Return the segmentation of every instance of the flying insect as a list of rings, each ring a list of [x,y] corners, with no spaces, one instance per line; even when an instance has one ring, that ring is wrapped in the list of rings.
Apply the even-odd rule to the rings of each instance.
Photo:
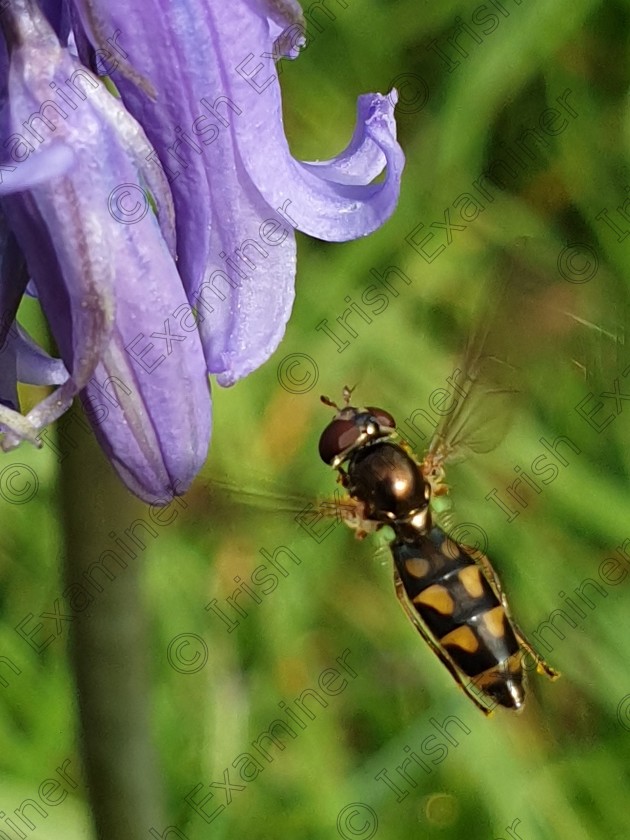
[[[338,412],[320,436],[319,453],[323,461],[334,468],[354,507],[352,513],[344,518],[360,538],[387,525],[395,532],[390,547],[393,556],[395,593],[412,624],[474,704],[488,716],[497,704],[515,711],[522,709],[526,694],[526,675],[522,659],[527,652],[535,661],[537,671],[554,680],[560,675],[535,651],[513,618],[496,571],[483,553],[452,538],[435,520],[431,502],[449,493],[445,480],[445,463],[466,444],[466,415],[461,408],[453,412],[436,433],[423,460],[419,462],[397,436],[395,418],[382,408],[350,406],[352,389],[344,387],[342,407],[323,395],[320,400]],[[474,384],[474,377],[469,376],[468,385]]]

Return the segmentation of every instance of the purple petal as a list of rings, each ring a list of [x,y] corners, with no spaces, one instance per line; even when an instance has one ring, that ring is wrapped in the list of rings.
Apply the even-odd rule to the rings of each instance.
[[[291,59],[297,58],[300,50],[306,42],[305,32],[306,26],[302,8],[296,0],[254,0],[258,13],[266,17],[269,25],[270,35],[273,42],[273,53],[276,58],[285,57]]]
[[[27,281],[26,267],[23,255],[13,234],[9,229],[5,215],[0,212],[0,403],[14,410],[18,410],[17,381],[17,362],[15,345],[12,340],[15,333],[14,325],[17,312]]]
[[[60,385],[68,381],[69,375],[62,361],[49,356],[30,336],[23,328],[14,323],[7,332],[3,344],[0,348],[0,403],[15,410],[18,408],[17,389],[17,382],[36,385]],[[36,429],[29,427],[29,436],[34,436]]]
[[[11,225],[28,259],[28,266],[70,377],[21,420],[39,430],[63,413],[79,390],[98,439],[131,489],[149,502],[166,501],[175,493],[183,493],[206,458],[210,425],[210,404],[202,348],[182,285],[173,259],[146,194],[150,183],[167,235],[172,214],[169,190],[158,163],[145,161],[153,152],[140,127],[97,79],[81,68],[60,45],[34,6],[29,23],[20,14],[21,42],[12,55],[9,84],[10,130],[16,131],[47,97],[51,78],[60,87],[80,71],[84,92],[79,105],[55,125],[55,137],[72,149],[76,161],[67,173],[3,200]],[[167,331],[178,336],[159,360],[158,335]],[[132,192],[141,212],[130,218],[131,207],[118,199]],[[15,427],[1,443],[6,450],[16,443],[23,431]]]
[[[227,255],[208,268],[204,282],[195,290],[192,302],[199,314],[199,329],[203,341],[209,372],[217,374],[218,383],[227,387],[257,368],[274,352],[284,333],[294,300],[294,279],[296,268],[296,250],[293,229],[286,219],[266,206],[238,164],[235,172],[225,171],[223,178],[225,188],[235,193],[240,187],[242,195],[239,218],[234,226],[225,224],[218,213],[214,213],[210,239],[212,253]],[[245,229],[251,233],[249,237],[239,239]]]
[[[387,163],[387,176],[382,183],[368,185],[337,183],[318,176],[312,166],[305,166],[291,157],[283,128],[280,89],[273,64],[265,65],[264,71],[253,72],[259,61],[253,58],[269,51],[272,46],[270,31],[266,19],[251,14],[251,8],[245,0],[235,0],[227,6],[209,6],[215,32],[215,48],[224,50],[224,90],[233,102],[238,103],[248,119],[233,121],[237,148],[241,159],[247,162],[247,169],[256,186],[271,205],[277,207],[290,201],[290,215],[299,229],[314,236],[331,241],[344,241],[366,235],[381,225],[392,213],[398,200],[404,156],[395,138],[392,99],[376,94],[366,95],[358,104],[367,138],[380,149]],[[233,64],[235,56],[253,56],[248,63]]]
[[[8,338],[8,342],[13,345],[16,353],[17,371],[17,377],[20,382],[36,385],[60,385],[68,380],[69,374],[62,361],[52,357],[42,349],[22,327],[16,324],[16,332],[11,331]]]
[[[231,384],[263,363],[276,348],[283,335],[293,302],[296,253],[292,224],[263,200],[239,157],[228,125],[239,116],[240,108],[216,102],[216,96],[208,97],[209,92],[221,91],[221,58],[212,50],[200,48],[199,35],[207,18],[207,6],[202,3],[187,3],[186,13],[170,4],[136,7],[114,2],[101,13],[109,15],[103,30],[124,32],[119,44],[129,55],[137,72],[154,84],[160,79],[160,97],[154,102],[123,77],[115,77],[127,105],[144,124],[170,174],[177,216],[178,266],[191,303],[199,309],[199,326],[209,371],[218,375],[219,384]],[[185,62],[174,61],[167,51],[153,49],[156,40],[176,37],[185,50]],[[173,152],[178,137],[174,128],[186,127],[186,134],[199,152],[180,140]]]
[[[53,178],[65,174],[71,167],[74,161],[73,151],[67,145],[60,143],[51,143],[47,148],[35,150],[29,158],[17,165],[7,161],[3,164],[4,171],[2,184],[0,184],[0,195],[13,193],[30,189]],[[8,168],[9,174],[5,174]]]
[[[7,335],[0,349],[0,404],[16,412],[19,406],[17,390],[17,363],[15,349],[10,343]]]
[[[39,0],[39,4],[47,19],[53,28],[57,36],[62,44],[66,44],[70,25],[67,4],[62,0]]]
[[[191,304],[200,306],[200,328],[209,371],[217,374],[219,384],[230,384],[263,363],[278,345],[291,311],[295,270],[295,249],[292,226],[324,239],[343,240],[365,235],[380,225],[393,212],[398,196],[403,157],[395,138],[392,98],[371,95],[359,98],[359,123],[348,148],[334,160],[301,164],[292,158],[283,132],[279,83],[273,57],[295,52],[286,43],[300,44],[299,4],[235,0],[228,4],[191,0],[176,3],[156,0],[131,5],[121,0],[74,0],[92,45],[102,47],[117,32],[110,60],[119,62],[113,77],[129,110],[141,121],[169,177],[176,210],[179,269]],[[153,100],[129,78],[128,65],[158,93]],[[273,229],[273,219],[282,242],[271,245],[260,232]],[[387,164],[389,170],[383,183],[370,184]],[[156,49],[155,44],[169,44],[168,49]]]
[[[368,184],[378,176],[386,166],[387,160],[381,148],[371,137],[367,129],[367,124],[370,118],[373,98],[372,94],[358,97],[357,108],[357,121],[354,134],[347,148],[333,159],[324,161],[302,162],[302,167],[320,178],[342,184],[354,184],[363,185]],[[394,118],[390,113],[389,128],[392,135],[396,137],[396,127]],[[397,100],[397,95],[393,91],[388,97],[394,105]]]

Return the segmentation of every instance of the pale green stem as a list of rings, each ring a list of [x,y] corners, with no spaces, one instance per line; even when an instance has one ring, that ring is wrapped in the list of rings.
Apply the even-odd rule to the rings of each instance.
[[[66,549],[65,571],[66,587],[80,583],[93,599],[87,607],[79,612],[79,597],[75,610],[66,610],[77,615],[71,626],[71,655],[76,684],[80,722],[81,750],[96,834],[99,840],[147,840],[151,826],[163,826],[159,777],[150,736],[150,685],[147,662],[147,621],[141,589],[142,558],[131,559],[119,550],[110,535],[114,531],[120,535],[137,517],[147,517],[147,508],[127,491],[100,450],[91,432],[81,429],[79,423],[71,423],[72,434],[60,434],[59,445],[65,456],[61,463],[61,490]],[[98,592],[83,574],[108,549],[115,550],[127,565],[125,569],[110,557],[105,564],[116,577],[112,580],[96,569],[91,576],[104,591]],[[85,426],[81,409],[75,407],[76,418]]]

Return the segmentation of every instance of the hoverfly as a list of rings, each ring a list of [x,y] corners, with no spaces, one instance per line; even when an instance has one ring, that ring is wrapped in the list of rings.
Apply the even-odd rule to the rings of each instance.
[[[471,401],[470,395],[484,361],[499,364],[495,357],[482,358],[472,350],[477,342],[471,342],[465,366],[468,388],[463,399],[438,429],[422,462],[417,461],[396,433],[396,423],[391,414],[381,408],[350,406],[351,388],[344,387],[341,407],[325,396],[320,400],[338,411],[318,441],[320,458],[338,471],[338,480],[349,494],[355,512],[345,517],[359,538],[386,525],[394,531],[394,539],[390,544],[394,565],[395,592],[410,621],[470,699],[488,716],[496,704],[517,711],[524,706],[526,689],[523,653],[532,655],[538,671],[553,680],[560,675],[536,652],[514,620],[500,582],[488,558],[478,550],[454,540],[437,522],[430,504],[449,492],[445,480],[445,465],[459,457],[466,448],[479,452],[493,448],[486,438],[471,435]],[[498,387],[492,393],[503,394],[506,390]]]

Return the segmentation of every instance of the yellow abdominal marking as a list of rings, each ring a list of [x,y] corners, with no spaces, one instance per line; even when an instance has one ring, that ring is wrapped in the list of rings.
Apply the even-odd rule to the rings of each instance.
[[[414,577],[419,578],[425,577],[428,573],[430,569],[430,565],[429,561],[423,558],[413,558],[405,561],[406,571]]]
[[[453,646],[458,647],[468,653],[473,653],[477,651],[479,647],[479,643],[477,638],[471,628],[467,624],[457,628],[449,633],[441,639],[441,643],[445,646]]]
[[[483,585],[479,569],[475,565],[470,565],[459,571],[458,576],[466,591],[471,597],[477,598],[483,595]]]
[[[505,614],[502,606],[497,606],[483,615],[483,620],[489,633],[496,638],[501,638],[504,634],[504,618]]]
[[[414,604],[422,604],[433,608],[442,614],[447,615],[452,614],[454,607],[454,603],[452,598],[446,589],[442,586],[436,584],[429,587],[417,595],[413,600]]]

